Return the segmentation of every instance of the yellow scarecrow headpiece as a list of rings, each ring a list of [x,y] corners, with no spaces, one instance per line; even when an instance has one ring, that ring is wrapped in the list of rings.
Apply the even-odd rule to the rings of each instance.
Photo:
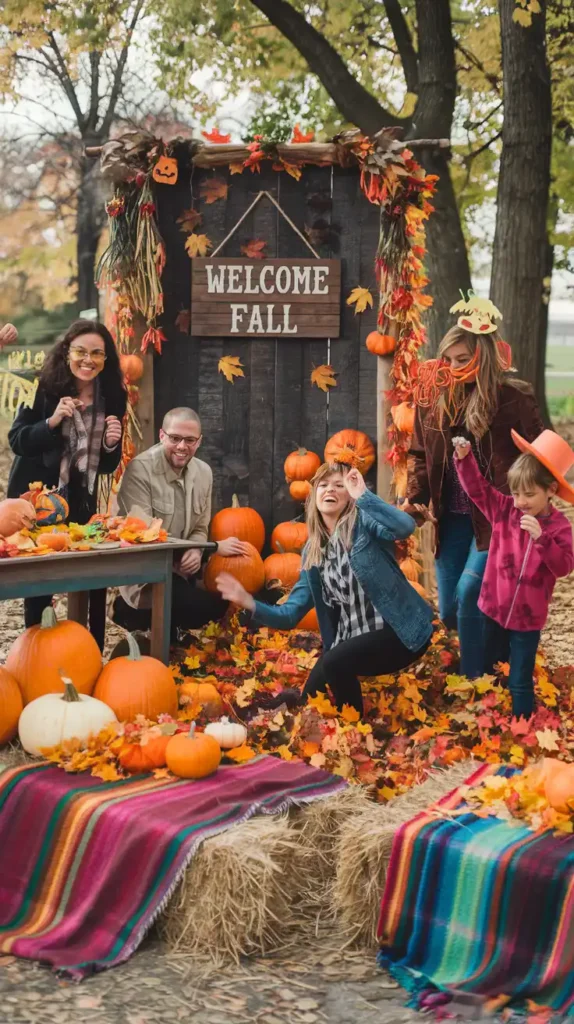
[[[491,334],[497,330],[495,319],[502,320],[502,314],[490,299],[479,297],[470,289],[466,298],[461,290],[462,299],[451,307],[450,313],[461,313],[457,321],[457,325],[465,330],[477,335]]]

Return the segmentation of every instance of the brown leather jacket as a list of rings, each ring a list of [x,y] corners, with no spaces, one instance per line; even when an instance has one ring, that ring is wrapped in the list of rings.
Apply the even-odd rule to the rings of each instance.
[[[446,510],[443,501],[447,464],[453,457],[452,436],[470,436],[462,424],[439,428],[434,410],[417,408],[410,451],[407,501],[411,504],[419,504],[428,506],[438,521]],[[507,471],[520,453],[513,443],[510,432],[512,427],[528,441],[532,441],[544,428],[533,393],[519,389],[509,384],[502,384],[500,390],[498,407],[489,430],[476,445],[478,458],[487,479],[501,492],[508,494]],[[478,550],[487,550],[490,541],[491,526],[476,507],[472,506],[472,518]]]

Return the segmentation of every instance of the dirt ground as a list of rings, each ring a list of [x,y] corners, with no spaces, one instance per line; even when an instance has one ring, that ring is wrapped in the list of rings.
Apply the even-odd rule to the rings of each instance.
[[[357,1024],[406,1024],[422,1018],[404,1006],[406,997],[387,974],[376,967],[374,952],[356,952],[335,947],[327,939],[236,967],[217,967],[168,953],[153,931],[139,951],[126,965],[97,975],[78,985],[59,979],[45,967],[11,957],[0,958],[0,1024],[5,1020],[13,1024],[129,1024],[170,1024],[193,1019],[194,1024]],[[555,665],[573,662],[572,624],[574,620],[574,577],[559,582],[543,642],[550,661]],[[0,664],[22,628],[22,602],[0,603]],[[0,497],[4,496],[10,456],[4,443],[6,425],[0,422]],[[574,444],[574,423],[560,429],[569,442]],[[113,626],[108,630],[107,647],[115,643],[120,633]],[[564,506],[574,526],[574,509]]]

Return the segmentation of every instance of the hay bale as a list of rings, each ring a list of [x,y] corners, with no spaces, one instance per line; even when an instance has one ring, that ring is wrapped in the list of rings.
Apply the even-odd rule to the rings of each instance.
[[[386,805],[371,805],[348,819],[342,824],[336,850],[336,873],[330,892],[330,902],[347,944],[362,947],[373,947],[377,940],[376,934],[382,896],[395,835],[401,825],[464,782],[474,769],[472,762],[468,761],[445,770],[434,771],[426,781]]]
[[[302,848],[287,815],[257,817],[205,841],[194,855],[174,896],[158,920],[158,931],[172,951],[209,958],[219,963],[238,962],[242,956],[271,953],[280,947],[295,924],[294,903],[304,876],[304,864],[307,854]]]

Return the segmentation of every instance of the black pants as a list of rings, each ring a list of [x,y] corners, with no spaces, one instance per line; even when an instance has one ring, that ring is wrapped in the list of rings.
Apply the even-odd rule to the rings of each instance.
[[[198,629],[210,622],[222,619],[229,605],[220,596],[196,586],[193,578],[188,580],[174,573],[172,577],[172,600],[171,637],[175,640],[178,627],[183,630]],[[120,595],[115,601],[113,617],[115,622],[130,632],[137,631],[148,631],[151,625],[151,609],[133,609]]]
[[[88,627],[102,652],[104,647],[106,614],[106,590],[89,590],[88,601]],[[27,598],[24,602],[24,615],[26,627],[38,624],[41,620],[43,610],[52,603],[52,596],[39,596],[41,597]]]
[[[534,685],[533,678],[536,655],[540,639],[540,631],[522,631],[506,629],[485,615],[484,637],[486,656],[485,673],[494,676],[494,666],[499,662],[510,662],[510,669],[508,683],[512,699],[512,714],[517,718],[523,717],[527,719],[534,713]]]
[[[363,704],[359,676],[371,676],[396,673],[416,661],[424,654],[430,643],[430,639],[419,651],[414,652],[405,647],[392,628],[386,622],[383,629],[359,635],[336,645],[322,655],[310,673],[303,692],[305,696],[313,696],[329,687],[339,710],[347,703],[363,714]]]

